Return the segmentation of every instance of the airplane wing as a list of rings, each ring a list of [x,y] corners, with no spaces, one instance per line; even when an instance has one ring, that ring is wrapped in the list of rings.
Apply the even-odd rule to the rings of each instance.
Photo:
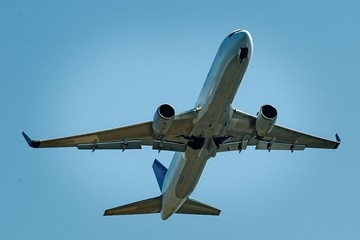
[[[277,125],[275,125],[271,131],[264,138],[257,138],[255,126],[256,117],[235,109],[227,134],[227,139],[220,145],[218,150],[219,152],[226,151],[239,150],[237,151],[245,150],[247,146],[255,146],[255,149],[262,150],[288,150],[292,151],[297,150],[303,150],[306,148],[314,148],[337,149],[341,141],[338,135],[336,133],[336,141],[325,139]]]
[[[194,118],[197,113],[194,109],[186,112],[176,115],[174,120],[170,128],[162,138],[154,136],[152,128],[152,121],[150,121],[134,125],[96,132],[73,136],[47,140],[33,140],[23,132],[23,135],[30,147],[37,148],[73,147],[80,149],[96,150],[99,149],[141,149],[142,145],[151,146],[156,150],[185,151],[187,139],[193,127]]]

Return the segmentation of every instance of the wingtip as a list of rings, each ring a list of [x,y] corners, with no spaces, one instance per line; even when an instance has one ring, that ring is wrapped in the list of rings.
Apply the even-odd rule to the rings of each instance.
[[[112,213],[108,210],[110,209],[108,209],[104,211],[103,216],[111,216],[115,214],[110,214]]]
[[[35,141],[30,138],[25,132],[22,132],[22,134],[29,146],[33,148],[38,148],[40,144],[40,141]]]

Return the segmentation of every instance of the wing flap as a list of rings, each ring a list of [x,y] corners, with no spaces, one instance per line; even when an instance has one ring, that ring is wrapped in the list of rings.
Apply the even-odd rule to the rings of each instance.
[[[271,140],[270,142],[266,141],[259,141],[255,149],[260,150],[289,150],[293,151],[298,150],[304,150],[306,146],[304,145],[293,144],[274,142],[272,144]]]
[[[249,140],[241,140],[239,141],[232,141],[224,143],[219,146],[218,152],[229,151],[239,151],[246,150],[247,147],[249,143]]]
[[[124,150],[129,149],[141,149],[141,141],[137,140],[131,140],[133,141],[129,141],[123,142],[125,141],[104,142],[100,142],[98,143],[96,142],[92,143],[78,144],[77,147],[80,150],[92,150],[94,151],[98,149],[120,149]]]
[[[185,152],[186,146],[186,144],[182,143],[166,141],[154,140],[153,143],[153,149],[161,151],[161,150],[170,151],[181,152]]]

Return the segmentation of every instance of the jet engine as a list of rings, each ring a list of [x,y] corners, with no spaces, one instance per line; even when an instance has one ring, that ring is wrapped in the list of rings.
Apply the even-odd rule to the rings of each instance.
[[[263,105],[257,115],[255,126],[258,137],[263,137],[271,131],[275,124],[277,116],[277,112],[276,108],[270,105]]]
[[[153,130],[155,135],[158,135],[163,136],[170,128],[173,122],[175,116],[175,112],[174,108],[170,105],[168,104],[164,104],[160,106],[159,106],[155,113],[152,125]]]

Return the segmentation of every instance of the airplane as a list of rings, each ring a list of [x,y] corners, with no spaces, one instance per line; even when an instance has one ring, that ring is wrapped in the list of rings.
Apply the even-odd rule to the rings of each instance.
[[[198,182],[208,160],[221,152],[246,150],[249,145],[261,150],[287,150],[291,152],[308,148],[337,149],[341,142],[337,133],[335,141],[314,136],[280,126],[275,124],[278,113],[276,108],[269,104],[263,105],[255,116],[246,113],[232,107],[232,103],[250,62],[253,51],[253,39],[248,31],[239,29],[232,32],[224,39],[219,48],[198,98],[193,109],[176,115],[174,108],[169,104],[164,104],[158,107],[152,120],[138,124],[102,131],[67,137],[47,140],[33,140],[23,132],[24,137],[30,147],[37,148],[76,147],[81,150],[119,149],[123,151],[129,149],[139,149],[143,146],[152,146],[153,150],[175,152],[168,169],[155,158],[152,166],[161,192],[159,196],[109,209],[104,212],[104,216],[115,215],[160,213],[162,219],[166,220],[175,213],[182,214],[219,215],[221,210],[191,198],[190,197]]]

